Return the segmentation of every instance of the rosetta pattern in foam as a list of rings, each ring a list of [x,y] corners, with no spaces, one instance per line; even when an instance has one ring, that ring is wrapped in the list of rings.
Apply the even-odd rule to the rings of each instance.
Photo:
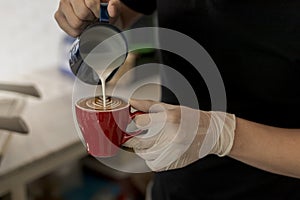
[[[122,105],[123,104],[122,100],[115,98],[107,97],[106,100],[106,107],[104,107],[103,102],[104,104],[103,99],[102,97],[95,97],[97,98],[89,99],[86,101],[86,105],[90,108],[97,109],[102,109],[100,110],[107,109],[113,109],[118,107]]]

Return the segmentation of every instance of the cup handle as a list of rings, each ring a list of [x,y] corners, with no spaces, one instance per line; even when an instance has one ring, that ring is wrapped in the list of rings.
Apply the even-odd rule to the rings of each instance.
[[[125,132],[124,136],[122,140],[122,144],[124,143],[133,137],[143,132],[143,130],[136,130],[138,131],[130,132],[130,134],[126,132]],[[132,120],[138,115],[144,114],[146,113],[142,111],[138,111],[132,112],[130,111],[129,115],[131,120]]]
[[[145,114],[145,112],[141,111],[136,111],[132,113],[130,111],[130,117],[132,120],[138,115]]]

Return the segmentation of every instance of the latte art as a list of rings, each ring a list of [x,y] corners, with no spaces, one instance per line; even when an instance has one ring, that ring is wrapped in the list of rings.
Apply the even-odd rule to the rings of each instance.
[[[81,107],[89,109],[100,110],[111,110],[121,108],[126,106],[128,104],[121,99],[114,97],[107,97],[104,103],[104,100],[102,96],[97,96],[99,97],[93,97],[82,100],[78,102],[78,105]]]

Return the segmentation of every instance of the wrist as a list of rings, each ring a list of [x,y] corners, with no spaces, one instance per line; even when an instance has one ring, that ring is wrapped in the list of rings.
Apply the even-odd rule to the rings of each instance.
[[[218,155],[220,158],[229,154],[233,146],[235,133],[236,123],[236,118],[234,114],[225,113],[219,112],[213,112],[212,110],[211,117],[211,122],[213,122],[218,125],[217,126],[215,131],[214,132],[218,138],[215,144],[210,153],[213,154]]]

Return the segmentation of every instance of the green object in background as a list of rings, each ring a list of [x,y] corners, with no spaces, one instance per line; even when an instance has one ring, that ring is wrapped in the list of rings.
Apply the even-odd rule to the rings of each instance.
[[[145,54],[149,54],[154,52],[156,50],[152,48],[148,48],[146,47],[150,45],[144,44],[139,44],[137,45],[132,45],[132,49],[136,49],[137,50],[133,50],[132,53],[135,53],[140,55]]]

